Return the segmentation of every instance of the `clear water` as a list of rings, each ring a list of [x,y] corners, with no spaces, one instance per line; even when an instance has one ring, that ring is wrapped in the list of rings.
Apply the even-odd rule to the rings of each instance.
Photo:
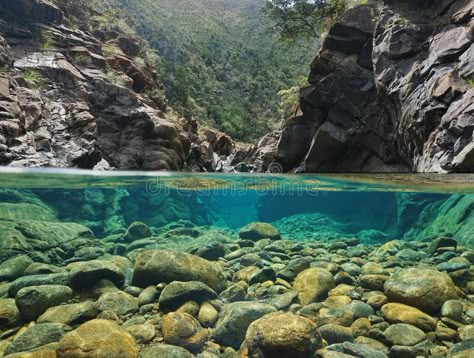
[[[165,228],[173,225],[205,227],[226,230],[229,237],[236,237],[240,228],[249,222],[259,221],[271,223],[279,229],[284,239],[325,241],[350,236],[358,237],[364,243],[382,243],[391,239],[427,240],[434,235],[459,236],[465,245],[473,242],[468,238],[474,218],[471,212],[474,202],[474,175],[274,175],[238,175],[163,173],[98,172],[94,173],[81,171],[5,169],[0,174],[0,220],[28,220],[78,223],[91,229],[97,238],[102,239],[125,230],[131,222],[140,221],[151,227],[153,233],[158,234]],[[50,216],[34,212],[40,208]],[[21,204],[29,204],[28,210],[22,208]],[[451,224],[449,216],[463,216],[454,218]]]

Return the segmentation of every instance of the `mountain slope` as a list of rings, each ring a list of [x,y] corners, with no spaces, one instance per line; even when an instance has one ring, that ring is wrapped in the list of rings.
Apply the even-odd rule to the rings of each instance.
[[[278,92],[296,85],[301,76],[306,76],[308,65],[317,43],[284,44],[270,30],[270,25],[262,11],[265,0],[160,0],[99,0],[103,5],[125,9],[132,27],[156,49],[164,60],[160,71],[168,96],[175,107],[183,109],[201,122],[223,131],[238,140],[250,140],[258,138],[280,122]]]

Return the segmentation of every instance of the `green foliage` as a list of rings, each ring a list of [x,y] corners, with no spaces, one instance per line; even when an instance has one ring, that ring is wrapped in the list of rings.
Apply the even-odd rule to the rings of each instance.
[[[161,59],[155,58],[154,62],[171,104],[175,109],[184,115],[195,117],[202,124],[228,132],[239,140],[255,140],[272,128],[281,120],[279,112],[280,102],[278,91],[298,85],[298,78],[307,75],[309,64],[317,51],[318,41],[301,39],[291,43],[283,43],[272,29],[272,23],[263,12],[266,0],[101,0],[103,8],[109,7],[124,9],[128,15],[127,23],[141,36],[147,40],[152,48],[159,52]]]
[[[39,71],[35,70],[27,70],[22,73],[22,78],[26,83],[29,88],[36,89],[41,88],[46,82],[44,78]]]
[[[43,49],[47,49],[51,48],[53,44],[53,40],[52,33],[49,31],[45,31],[45,30],[38,27],[33,30],[33,39],[41,44],[41,45]]]
[[[346,10],[349,5],[349,0],[267,0],[266,5],[266,12],[273,21],[276,29],[284,39],[294,40],[302,37],[313,38],[318,38],[326,30],[328,25],[333,22]]]
[[[471,77],[466,79],[467,84],[470,88],[474,88],[474,76]]]
[[[86,54],[82,53],[77,53],[72,56],[72,58],[74,63],[78,65],[84,65],[88,64],[90,59]]]
[[[106,56],[111,56],[122,53],[121,52],[121,51],[117,44],[113,41],[108,41],[110,42],[105,43],[102,48],[103,52]]]

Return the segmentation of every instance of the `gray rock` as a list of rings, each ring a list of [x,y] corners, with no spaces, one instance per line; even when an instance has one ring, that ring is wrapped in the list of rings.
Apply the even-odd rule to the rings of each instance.
[[[185,349],[181,347],[176,346],[167,344],[158,344],[156,345],[148,346],[143,349],[140,353],[141,358],[154,358],[158,357],[163,358],[192,358],[195,356]]]
[[[8,292],[10,297],[15,297],[18,291],[23,288],[31,286],[52,285],[59,285],[70,286],[70,276],[68,272],[62,272],[64,273],[50,274],[46,274],[27,276],[16,279],[18,280],[13,281],[9,288]]]
[[[60,323],[65,324],[71,326],[79,324],[95,318],[96,318],[98,311],[96,306],[94,302],[90,301],[86,301],[78,303],[62,305],[54,307],[49,308],[37,319],[37,323]]]
[[[114,313],[119,316],[137,312],[139,310],[137,298],[134,297],[122,291],[115,292],[110,292],[102,294],[99,298],[96,303],[97,309],[102,312],[105,311],[110,311]]]
[[[423,341],[426,337],[425,333],[420,329],[414,326],[408,324],[400,323],[389,326],[384,332],[385,336],[389,342],[393,345],[409,346],[413,346]]]
[[[57,342],[61,340],[65,334],[72,330],[69,326],[57,323],[45,323],[41,324],[36,324],[29,327],[12,341],[5,350],[5,354],[7,355],[19,352],[24,352],[53,342]]]
[[[245,338],[245,335],[250,324],[266,314],[277,310],[271,305],[254,302],[235,302],[224,306],[220,313],[215,329],[213,333],[213,338],[217,343],[237,349],[240,347]]]

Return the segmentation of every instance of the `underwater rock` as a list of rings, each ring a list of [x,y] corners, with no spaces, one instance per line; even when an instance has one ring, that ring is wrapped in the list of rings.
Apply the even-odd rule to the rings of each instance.
[[[62,272],[64,273],[52,274],[46,274],[26,276],[21,277],[12,282],[8,289],[8,293],[10,297],[15,297],[20,289],[27,287],[33,286],[52,285],[59,285],[70,286],[70,276],[68,272]]]
[[[198,320],[203,327],[212,327],[217,322],[218,316],[218,312],[214,306],[210,303],[208,302],[204,302],[201,306],[198,313]]]
[[[118,291],[116,292],[109,292],[102,294],[99,298],[96,303],[97,309],[100,311],[109,311],[114,313],[119,316],[137,312],[139,308],[138,305],[138,299],[122,291]]]
[[[33,286],[20,289],[16,295],[15,300],[17,306],[20,311],[23,318],[28,321],[36,320],[41,315],[49,308],[52,307],[57,306],[67,301],[72,298],[73,292],[69,287],[61,285],[45,285],[43,286]]]
[[[202,247],[196,251],[195,255],[211,261],[217,261],[220,257],[224,257],[226,252],[225,247],[222,243],[218,242],[212,242]]]
[[[248,224],[241,229],[238,236],[242,239],[248,240],[259,241],[257,240],[268,238],[272,240],[277,240],[281,239],[279,231],[272,225],[267,223],[259,222],[255,222]]]
[[[126,329],[134,338],[137,343],[141,344],[145,344],[151,341],[156,335],[156,329],[154,325],[152,324],[144,323],[146,324],[137,324],[129,326],[126,327]]]
[[[318,328],[318,331],[324,340],[328,342],[328,344],[333,344],[347,342],[352,342],[354,338],[351,327],[345,327],[341,325],[337,324],[325,324]]]
[[[213,333],[213,339],[218,343],[225,346],[229,346],[233,348],[238,349],[244,340],[248,328],[251,323],[260,318],[266,314],[277,311],[274,307],[268,304],[253,302],[234,302],[224,306],[219,315],[219,318]]]
[[[331,273],[325,269],[312,267],[300,273],[295,280],[294,288],[298,293],[299,300],[302,305],[306,305],[322,299],[326,297],[329,291],[335,287],[334,279]]]
[[[156,344],[158,345],[149,346],[145,347],[140,353],[141,358],[158,358],[156,357],[165,358],[192,358],[195,356],[185,349],[181,347],[167,344]]]
[[[27,255],[20,255],[15,257],[14,257],[3,262],[0,266],[0,281],[12,281],[19,277],[23,275],[25,271],[33,262]]]
[[[2,236],[2,240],[0,240],[0,260],[5,260],[18,254],[27,254],[34,259],[34,261],[49,263],[62,263],[66,260],[73,257],[80,248],[85,247],[103,247],[103,242],[94,238],[92,231],[86,227],[75,223],[44,222],[40,221],[4,221],[0,220],[0,232]]]
[[[218,298],[216,292],[203,283],[198,281],[193,281],[183,282],[175,281],[168,284],[161,293],[159,300],[159,306],[161,311],[165,312],[174,311],[187,301],[195,301],[198,303]]]
[[[315,352],[322,347],[322,341],[321,336],[318,332],[314,323],[309,319],[289,313],[279,312],[274,312],[266,315],[252,323],[248,329],[245,337],[245,341],[240,350],[242,357],[263,358],[275,357],[282,358],[305,358],[314,356]]]
[[[425,333],[420,329],[414,326],[404,323],[400,323],[389,326],[384,332],[387,339],[392,345],[411,346],[415,345],[423,341],[426,337]]]
[[[114,283],[118,287],[122,287],[124,283],[125,279],[124,273],[121,268],[120,268],[111,262],[96,260],[69,264],[68,267],[71,277],[71,286],[77,289],[89,288],[101,279],[106,279]]]
[[[151,232],[149,227],[145,224],[141,222],[134,222],[128,227],[127,231],[124,236],[124,241],[128,242],[132,242],[136,240],[147,238],[151,236]]]
[[[0,329],[14,327],[18,325],[21,321],[20,312],[17,307],[14,299],[0,299]]]
[[[386,295],[390,301],[403,303],[420,309],[425,312],[430,313],[438,312],[445,301],[459,298],[456,287],[450,277],[446,274],[431,269],[421,268],[409,268],[397,271],[385,282],[384,289]]]
[[[42,263],[38,263],[34,262],[28,266],[24,273],[25,276],[34,275],[52,274],[57,273],[65,272],[65,268],[59,267],[53,265]]]
[[[139,349],[133,337],[116,323],[108,320],[96,319],[87,322],[68,334],[60,340],[56,353],[58,358],[71,358],[69,357],[84,358],[88,357],[103,358],[117,357],[126,358],[137,358],[139,354]]]
[[[98,312],[97,308],[94,302],[90,301],[84,301],[84,302],[62,305],[54,307],[49,308],[37,319],[37,323],[60,323],[65,324],[70,326],[80,324],[89,320],[93,319],[97,316]]]
[[[45,345],[49,343],[60,341],[67,333],[71,331],[70,327],[66,325],[58,323],[43,323],[41,324],[36,324],[29,327],[12,341],[5,351],[6,356],[7,355],[19,352],[25,352]]]
[[[226,287],[226,281],[220,266],[216,264],[199,257],[189,254],[183,252],[167,250],[148,250],[139,254],[136,259],[132,279],[132,285],[142,287],[146,287],[153,284],[158,284],[163,282],[168,283],[175,281],[199,281],[204,283],[217,292],[221,292]]]
[[[164,341],[169,344],[180,346],[194,353],[201,351],[209,336],[209,332],[207,329],[203,329],[195,318],[186,313],[173,312],[166,314],[163,318],[162,328]]]
[[[388,303],[381,307],[381,312],[385,320],[390,323],[404,323],[412,325],[418,327],[426,332],[433,331],[436,329],[437,320],[432,317],[418,309],[404,304],[396,303]]]

